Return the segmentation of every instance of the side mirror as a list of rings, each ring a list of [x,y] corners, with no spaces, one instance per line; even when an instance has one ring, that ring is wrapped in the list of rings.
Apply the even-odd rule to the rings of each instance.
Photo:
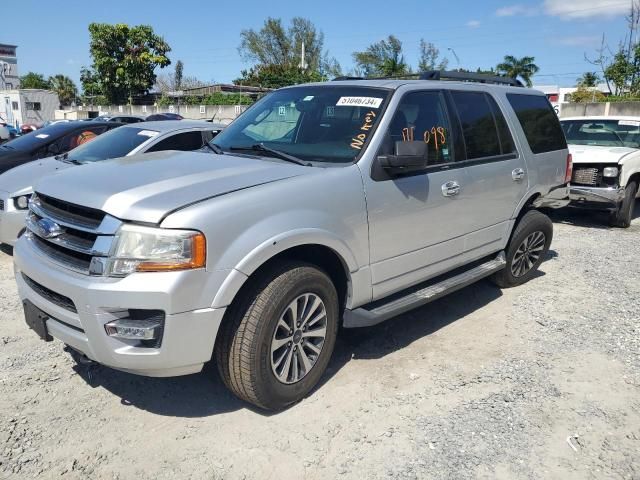
[[[422,170],[427,167],[427,160],[428,146],[425,142],[419,141],[406,142],[400,141],[395,142],[395,155],[380,155],[377,159],[381,167],[389,174],[394,176]]]

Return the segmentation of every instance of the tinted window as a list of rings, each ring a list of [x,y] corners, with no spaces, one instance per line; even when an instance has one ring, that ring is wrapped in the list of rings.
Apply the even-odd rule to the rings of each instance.
[[[515,152],[515,146],[509,129],[503,114],[496,102],[490,95],[487,95],[487,99],[491,107],[500,139],[502,154],[507,154]]]
[[[79,147],[69,153],[69,159],[81,162],[88,162],[97,161],[125,156],[140,145],[157,135],[156,131],[139,128],[127,127],[116,128],[102,135],[94,141]]]
[[[454,104],[457,110],[461,125],[466,148],[467,159],[473,159],[501,155],[502,150],[499,136],[491,106],[485,94],[481,92],[455,92],[451,92]]]
[[[179,133],[160,141],[159,143],[153,146],[148,150],[149,152],[158,151],[171,150],[190,151],[200,149],[204,144],[202,134],[200,131],[193,131],[191,132]]]
[[[397,108],[391,123],[386,133],[384,142],[381,148],[380,154],[399,154],[400,143],[413,142],[418,142],[427,144],[427,165],[434,165],[448,163],[454,161],[451,143],[451,131],[444,100],[442,94],[436,91],[427,91],[425,92],[412,92],[405,95]]]
[[[566,141],[558,119],[551,105],[545,96],[538,95],[516,94],[508,94],[507,97],[517,116],[524,131],[527,140],[533,153],[541,153],[559,150],[567,148]]]
[[[14,150],[29,151],[49,143],[67,133],[77,128],[77,123],[74,124],[68,123],[58,123],[37,130],[16,138],[8,143]]]

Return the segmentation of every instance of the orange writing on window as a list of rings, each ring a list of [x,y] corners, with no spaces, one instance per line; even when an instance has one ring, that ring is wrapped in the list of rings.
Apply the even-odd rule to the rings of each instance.
[[[426,130],[423,134],[423,139],[426,144],[433,144],[437,152],[440,148],[440,147],[446,143],[446,138],[445,129],[442,127],[437,127],[433,126],[430,130]]]

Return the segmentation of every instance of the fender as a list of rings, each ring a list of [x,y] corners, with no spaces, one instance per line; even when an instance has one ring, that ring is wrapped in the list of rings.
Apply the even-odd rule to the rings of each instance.
[[[311,228],[306,228],[282,233],[263,242],[248,253],[231,271],[219,289],[213,301],[212,307],[217,308],[229,305],[246,280],[261,266],[275,256],[284,251],[294,247],[306,245],[319,245],[327,247],[334,251],[342,261],[349,276],[358,275],[359,268],[354,254],[344,241],[334,234],[326,230]],[[353,285],[350,279],[348,283],[352,284],[351,289],[356,288],[360,290],[363,286]],[[368,290],[370,294],[370,280]]]

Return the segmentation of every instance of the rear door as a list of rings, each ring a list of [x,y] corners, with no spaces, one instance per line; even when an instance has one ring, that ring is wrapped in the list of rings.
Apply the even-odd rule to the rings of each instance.
[[[483,91],[461,90],[453,90],[448,93],[462,131],[465,153],[464,163],[468,179],[462,195],[465,200],[467,228],[463,249],[463,257],[465,261],[475,259],[502,249],[509,234],[512,216],[516,207],[527,191],[528,185],[526,166],[524,158],[517,150],[511,133],[502,111],[491,94]]]

